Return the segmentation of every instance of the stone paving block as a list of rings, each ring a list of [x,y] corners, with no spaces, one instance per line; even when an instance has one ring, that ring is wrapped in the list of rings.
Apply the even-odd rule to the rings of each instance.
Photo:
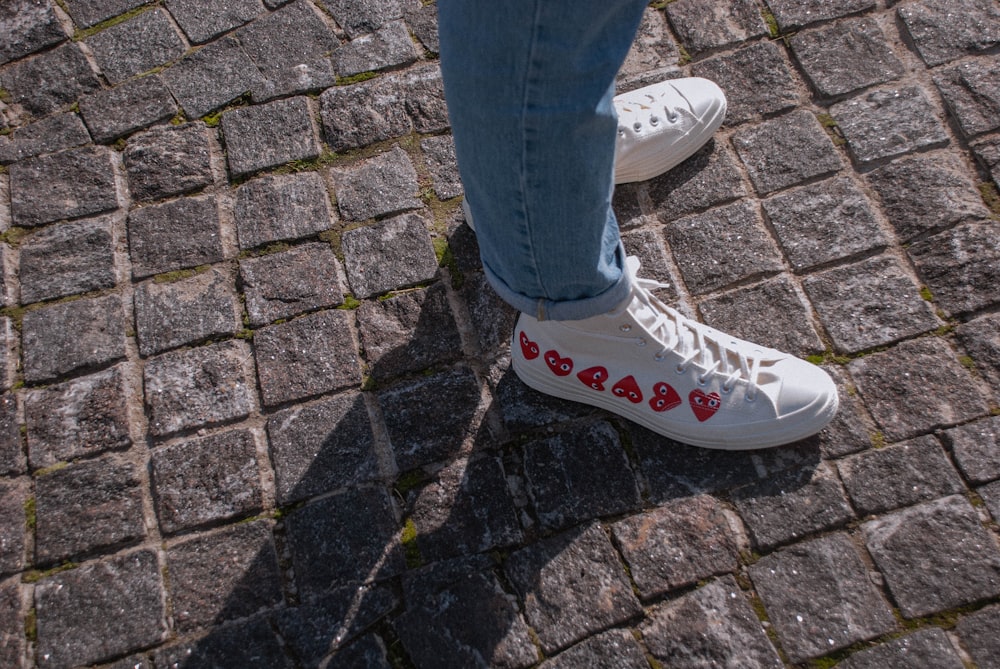
[[[148,429],[153,436],[160,436],[209,424],[244,418],[254,407],[250,365],[251,351],[245,342],[228,341],[190,349],[170,352],[148,360],[144,369],[145,398],[150,417]]]
[[[959,621],[955,628],[962,642],[980,669],[997,669],[1000,665],[1000,646],[995,631],[1000,625],[1000,607],[992,606],[965,617]]]
[[[67,36],[51,4],[37,2],[33,0],[9,0],[0,11],[0,33],[6,37],[0,48],[0,66],[64,40]]]
[[[821,98],[831,98],[848,94],[873,85],[886,83],[899,78],[904,74],[904,66],[894,54],[885,35],[873,18],[863,17],[840,21],[814,29],[795,33],[789,40],[792,51],[813,87]]]
[[[26,472],[26,460],[24,447],[17,415],[17,401],[15,396],[9,393],[0,394],[0,475],[18,474]]]
[[[622,234],[621,239],[627,255],[639,258],[641,262],[641,273],[643,277],[653,279],[667,286],[653,290],[652,293],[667,304],[676,305],[679,300],[679,296],[670,261],[665,248],[663,238],[659,231],[643,228],[632,232]]]
[[[224,0],[206,4],[200,0],[167,0],[166,7],[192,44],[201,44],[250,21],[263,12],[260,0]]]
[[[20,667],[26,651],[26,642],[22,617],[23,613],[20,578],[13,578],[0,583],[0,662],[4,666],[13,668]]]
[[[948,430],[943,433],[944,441],[950,448],[956,463],[967,480],[974,484],[981,484],[1000,478],[1000,417],[990,417]]]
[[[710,496],[701,495],[672,501],[656,509],[618,521],[611,528],[613,537],[627,564],[642,599],[649,599],[698,582],[709,577],[737,571],[738,563],[737,547],[732,537],[732,529],[719,503]]]
[[[420,144],[428,168],[434,185],[435,194],[439,200],[447,200],[463,194],[463,189],[459,175],[453,140],[449,135],[425,138]]]
[[[812,533],[835,528],[852,520],[854,516],[841,484],[833,470],[824,463],[817,466],[789,470],[737,489],[732,494],[732,500],[746,524],[753,545],[761,551],[770,550],[779,545],[799,539]]]
[[[935,109],[924,90],[917,86],[906,86],[899,88],[874,90],[831,106],[830,112],[847,141],[848,148],[855,161],[862,166],[919,151],[946,145],[949,139]]]
[[[14,364],[14,351],[15,341],[14,328],[12,320],[5,316],[0,316],[0,388],[6,390],[10,388],[14,380],[12,376],[12,371]],[[2,282],[0,282],[0,289],[2,289]],[[0,300],[2,302],[7,300]]]
[[[337,200],[342,217],[349,221],[358,221],[397,213],[409,209],[419,208],[421,203],[416,197],[418,188],[416,172],[409,157],[397,144],[392,150],[349,167],[332,170]],[[345,233],[346,240],[350,233]]]
[[[103,147],[81,147],[13,163],[9,168],[12,224],[23,227],[31,227],[63,219],[97,214],[116,209],[119,205],[115,180],[114,153]]]
[[[369,634],[342,650],[336,653],[326,665],[327,669],[349,669],[353,667],[367,667],[371,669],[391,669],[385,644],[376,634]]]
[[[21,283],[21,303],[26,304],[115,286],[117,275],[114,258],[115,238],[112,221],[105,217],[58,224],[42,228],[22,241],[20,248],[19,276]]]
[[[507,429],[515,434],[550,425],[595,415],[596,410],[590,406],[541,393],[525,385],[509,367],[509,354],[504,353],[497,362],[493,374],[494,395],[502,413]]]
[[[162,578],[155,551],[140,550],[98,562],[91,562],[42,580],[35,586],[34,597],[37,619],[37,657],[39,666],[65,668],[104,661],[163,641],[167,634]]]
[[[745,486],[777,475],[788,470],[799,470],[816,467],[820,461],[820,453],[816,443],[807,442],[762,451],[742,452],[697,448],[668,439],[639,426],[630,423],[625,426],[642,476],[649,491],[650,502],[660,504],[678,498],[686,498],[696,494],[721,492],[740,486]]]
[[[178,631],[184,632],[227,620],[249,616],[260,610],[280,604],[283,598],[277,555],[272,534],[273,520],[259,520],[229,527],[216,534],[198,535],[168,547],[166,551],[169,574],[169,594],[172,602],[174,625]]]
[[[908,251],[915,264],[920,275],[932,292],[935,301],[948,315],[956,315],[975,311],[1000,301],[1000,225],[995,221],[985,220],[981,222],[968,222],[911,245]]]
[[[763,558],[749,568],[749,573],[790,660],[797,663],[825,655],[860,641],[871,639],[896,630],[896,622],[888,603],[874,586],[867,569],[847,535],[838,533],[798,544]]]
[[[904,617],[911,618],[926,616],[995,596],[1000,592],[1000,550],[995,539],[983,526],[976,511],[963,496],[951,496],[909,508],[865,523],[862,527],[865,543],[878,568],[884,576],[890,591]]]
[[[699,308],[707,324],[746,340],[801,356],[823,351],[825,347],[812,324],[808,309],[787,277],[781,276],[775,280],[757,284],[701,302]]]
[[[720,143],[710,140],[708,144],[691,157],[670,171],[649,181],[648,188],[650,198],[655,206],[657,215],[662,222],[667,223],[680,216],[695,213],[707,208],[745,197],[748,193],[733,154]]]
[[[398,600],[390,588],[385,586],[345,586],[332,591],[293,608],[287,608],[274,618],[284,643],[300,661],[300,666],[318,667],[330,651],[352,642],[354,638],[384,617],[397,606]],[[349,650],[365,644],[365,639],[374,635],[370,635],[351,645],[343,653],[337,653],[332,662],[325,665],[330,668],[342,666],[346,669],[354,667],[372,667],[380,669],[382,665],[363,662],[343,665],[339,663],[353,656],[353,651]]]
[[[313,171],[301,174],[267,176],[249,181],[236,190],[235,216],[240,248],[248,249],[272,242],[310,236],[329,229],[335,220],[331,211],[329,198],[321,176]]]
[[[519,312],[498,297],[481,272],[470,276],[464,275],[461,294],[466,304],[470,318],[481,348],[487,354],[495,353],[503,350],[510,344],[511,336]],[[524,410],[529,407],[519,407]]]
[[[430,561],[479,553],[516,544],[523,539],[517,513],[502,465],[498,458],[487,457],[475,460],[459,460],[436,473],[433,480],[412,493],[408,501],[410,517],[417,531],[416,545],[423,560]]]
[[[910,438],[939,426],[961,423],[987,413],[987,407],[969,371],[959,363],[953,350],[941,338],[929,337],[902,343],[892,350],[857,359],[848,364],[848,368],[869,408],[889,439],[895,441]]]
[[[132,210],[128,218],[129,247],[133,277],[139,279],[156,274],[194,267],[223,260],[219,217],[214,194],[184,198]]]
[[[440,49],[438,30],[437,9],[436,3],[426,5],[418,2],[410,2],[404,6],[404,17],[408,27],[413,34],[420,42],[426,50],[434,54],[439,53]]]
[[[401,100],[405,100],[406,94],[400,78],[385,75],[350,85],[331,87],[320,95],[320,114],[325,138],[334,151],[344,151],[408,134],[412,129],[412,122]]]
[[[935,437],[927,435],[903,443],[864,452],[837,462],[838,470],[855,509],[862,515],[875,514],[953,494],[965,493],[964,485]]]
[[[381,489],[362,489],[348,491],[327,497],[290,512],[286,518],[286,539],[299,592],[308,596],[319,594],[335,586],[375,582],[397,575],[406,568],[398,537],[399,525],[389,495]]]
[[[988,173],[995,187],[1000,189],[1000,138],[996,139],[987,139],[979,142],[971,147],[975,156],[979,162]]]
[[[225,113],[222,118],[222,126],[225,137],[228,162],[231,174],[237,177],[298,160],[310,160],[320,155],[320,149],[314,130],[307,98],[296,97],[238,109]]]
[[[339,309],[307,315],[285,323],[269,326],[256,331],[254,339],[256,360],[263,402],[267,407],[352,386],[358,386],[361,382],[360,362],[356,342],[350,326],[350,314]]]
[[[637,34],[623,64],[619,69],[616,79],[616,86],[619,92],[635,89],[662,79],[664,74],[677,72],[681,58],[679,46],[670,31],[666,16],[663,12],[649,5],[644,11]]]
[[[164,71],[163,76],[168,87],[189,119],[199,118],[223,106],[248,92],[260,83],[262,75],[233,36],[226,36],[185,57],[181,61]]]
[[[418,371],[456,359],[462,355],[461,339],[448,302],[447,292],[443,284],[437,283],[424,290],[404,292],[383,300],[365,301],[356,311],[366,359],[369,363],[372,376],[379,380]]]
[[[131,444],[126,392],[121,367],[116,366],[107,370],[43,388],[29,391],[24,395],[24,405],[28,450],[31,467],[37,469],[82,457],[99,454],[106,451],[127,449]]]
[[[380,2],[372,2],[364,0],[321,0],[337,22],[352,39],[356,37],[376,31],[384,25],[403,16],[403,3],[399,0],[387,0]]]
[[[673,221],[667,225],[665,236],[687,286],[692,293],[701,294],[722,288],[735,282],[765,273],[782,271],[783,267],[777,247],[765,228],[757,208],[748,202],[741,201],[736,203]]]
[[[170,93],[164,85],[160,76],[154,74],[129,81],[112,88],[81,97],[80,102],[80,110],[95,141],[106,143],[152,124],[169,119],[175,115],[177,110],[176,105]]]
[[[140,355],[149,356],[179,346],[217,337],[235,334],[240,328],[240,307],[232,276],[222,268],[213,267],[192,277],[169,282],[146,281],[135,287],[134,302],[137,339]]]
[[[340,47],[332,55],[334,67],[339,76],[351,76],[365,72],[377,71],[389,68],[402,66],[415,61],[418,55],[404,21],[400,19],[388,23],[372,33],[358,36]]]
[[[746,168],[756,191],[763,195],[818,177],[838,171],[842,165],[831,140],[813,114],[803,109],[755,126],[739,130],[732,138],[733,145]]]
[[[142,482],[134,465],[125,459],[113,456],[74,463],[52,472],[35,477],[35,488],[37,516],[35,554],[37,563],[47,564],[141,538],[146,535],[142,506]]]
[[[10,96],[4,100],[22,105],[28,112],[36,116],[44,116],[73,103],[79,96],[101,89],[100,82],[77,43],[68,42],[32,58],[14,63],[0,75],[0,83]]]
[[[538,662],[538,652],[516,603],[502,588],[496,577],[488,568],[488,560],[475,558],[470,560],[435,563],[425,568],[407,573],[403,582],[407,609],[392,622],[404,649],[418,666],[488,669],[522,669]]]
[[[953,153],[936,152],[902,158],[869,173],[867,178],[881,199],[882,210],[902,241],[908,241],[923,233],[937,230],[963,221],[989,218],[989,213],[965,165],[960,162]]]
[[[678,0],[665,7],[665,12],[687,52],[694,56],[710,50],[726,47],[766,35],[768,31],[758,6],[750,0],[727,0],[709,7],[694,0]]]
[[[401,82],[401,88],[405,93],[405,106],[413,122],[415,130],[420,133],[436,133],[451,128],[445,101],[442,76],[438,64],[431,64],[413,67],[395,75]]]
[[[968,54],[982,51],[1000,43],[1000,9],[991,0],[920,0],[922,1],[898,7],[897,13],[917,51],[928,66],[938,65]]]
[[[104,297],[90,298],[55,304],[25,313],[22,326],[23,370],[25,380],[30,383],[49,380],[66,373],[88,367],[106,364],[125,356],[124,321],[120,295],[113,294]]]
[[[636,228],[644,222],[642,209],[639,202],[640,192],[645,193],[646,189],[643,185],[636,183],[616,185],[612,197],[612,208],[618,220],[619,229],[623,231]]]
[[[566,647],[589,635],[623,622],[642,611],[610,542],[599,525],[592,524],[534,544],[512,553],[505,565],[506,574],[523,599],[526,618],[537,633],[544,653],[549,654]]]
[[[875,8],[876,4],[875,0],[767,0],[767,4],[774,16],[782,32],[816,22],[832,19]]]
[[[339,42],[309,3],[299,0],[283,7],[272,14],[265,14],[237,32],[241,44],[263,74],[263,80],[253,88],[254,101],[259,101],[281,96],[328,88],[336,83],[335,71],[328,54],[339,46]]]
[[[356,297],[362,299],[431,281],[437,276],[438,265],[424,217],[417,213],[407,213],[367,226],[353,229],[343,234],[342,241],[345,266],[352,291]]]
[[[877,431],[866,411],[853,383],[848,380],[843,368],[838,365],[823,365],[824,369],[829,373],[836,383],[840,400],[840,406],[836,416],[816,437],[822,457],[826,459],[833,459],[863,450],[872,446],[872,440]]]
[[[956,335],[959,343],[964,350],[972,359],[977,373],[992,387],[994,398],[1000,398],[1000,315],[987,314],[979,318],[960,325],[956,329]]]
[[[806,277],[803,286],[836,350],[846,353],[855,353],[935,329],[940,325],[931,304],[922,298],[917,287],[897,260],[888,256],[879,256],[856,264],[835,268]]]
[[[311,243],[293,247],[287,250],[254,258],[246,258],[240,261],[240,277],[251,327],[255,327],[315,309],[340,306],[344,300],[344,292],[337,260],[330,245],[326,243]]]
[[[268,619],[259,617],[247,621],[215,628],[206,636],[157,649],[152,655],[156,667],[180,667],[192,664],[191,658],[197,658],[197,666],[212,667],[223,667],[230,666],[247,667],[258,666],[270,669],[292,669],[296,666],[285,650],[281,641],[275,633]]]
[[[324,399],[315,404],[292,407],[269,416],[267,424],[272,460],[275,471],[275,485],[277,502],[282,506],[347,486],[355,486],[376,480],[380,474],[374,434],[364,399],[359,393],[352,391]]]
[[[117,84],[135,75],[165,64],[184,55],[186,47],[164,10],[157,8],[142,13],[133,18],[100,31],[85,40],[103,74],[111,84]]]
[[[646,646],[654,657],[668,666],[717,667],[723,666],[777,669],[784,666],[739,586],[731,576],[726,576],[653,610],[650,616],[639,628]]]
[[[468,443],[478,432],[481,415],[479,383],[471,370],[462,367],[401,384],[379,393],[378,397],[397,465],[404,472],[429,463],[447,460],[468,449]]]
[[[205,126],[199,123],[188,123],[177,126],[172,125],[155,127],[130,138],[122,155],[132,197],[139,201],[154,200],[195,191],[211,184],[213,180],[211,169],[211,153]]]
[[[945,70],[935,78],[935,82],[951,113],[957,120],[963,135],[968,138],[1000,128],[1000,94],[996,93],[1000,85],[1000,59],[994,58],[986,60],[970,61]]]
[[[729,53],[725,53],[691,65],[691,75],[713,80],[725,91],[728,103],[725,125],[734,126],[762,116],[770,116],[797,106],[803,97],[803,92],[794,75],[787,56],[779,46],[769,41],[762,41]]]
[[[87,28],[136,8],[144,4],[142,0],[65,0],[65,6],[72,19],[79,27]]]
[[[51,153],[77,147],[90,142],[90,136],[85,125],[78,114],[72,112],[55,114],[16,129],[9,134],[6,142],[0,142],[0,164],[6,164],[47,153]]]
[[[22,571],[25,567],[26,534],[28,530],[25,504],[31,495],[30,480],[26,478],[0,479],[0,531],[0,573],[5,574]]]
[[[840,669],[962,669],[965,665],[955,651],[946,633],[939,628],[931,627],[918,630],[908,635],[856,653],[836,665]]]
[[[161,530],[169,534],[185,529],[247,515],[260,511],[262,507],[262,492],[254,436],[249,430],[234,430],[200,438],[187,440],[154,450],[151,457],[151,473],[155,507]]]
[[[794,270],[800,271],[887,245],[888,241],[879,226],[871,202],[850,178],[840,177],[779,194],[764,200],[763,208],[778,237],[779,242]]]
[[[614,429],[607,422],[599,422],[592,425],[575,428],[551,437],[529,442],[523,446],[524,467],[528,493],[541,526],[548,530],[558,529],[601,516],[609,516],[633,510],[640,504],[640,496],[634,473],[630,469],[626,454]]]
[[[539,665],[539,669],[575,669],[581,667],[592,669],[645,669],[649,666],[642,648],[634,636],[626,629],[612,629],[589,638]]]

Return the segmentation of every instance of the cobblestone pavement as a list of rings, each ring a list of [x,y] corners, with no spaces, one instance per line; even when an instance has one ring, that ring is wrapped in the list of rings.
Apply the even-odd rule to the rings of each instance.
[[[0,325],[0,666],[45,668],[524,667],[1000,667],[1000,2],[987,0],[679,0],[652,4],[619,81],[622,90],[680,74],[711,77],[729,94],[730,116],[712,144],[666,176],[615,193],[626,245],[683,311],[742,336],[822,361],[841,384],[843,411],[818,439],[750,454],[711,452],[673,443],[608,414],[535,394],[507,371],[512,314],[485,285],[473,235],[461,219],[461,193],[437,64],[436,5],[402,0],[0,0],[0,215],[3,310]]]

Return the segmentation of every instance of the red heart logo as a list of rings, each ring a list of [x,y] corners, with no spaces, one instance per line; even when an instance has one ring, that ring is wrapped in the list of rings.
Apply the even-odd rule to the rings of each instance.
[[[642,394],[634,377],[630,375],[616,383],[612,388],[612,392],[617,396],[625,398],[634,403],[638,403],[642,401]]]
[[[601,366],[595,366],[582,371],[577,376],[582,382],[595,390],[601,391],[605,391],[604,382],[608,377],[607,369]]]
[[[721,397],[716,393],[706,394],[700,390],[696,389],[689,394],[689,402],[694,413],[699,421],[704,422],[713,416],[719,409],[721,405]]]
[[[525,359],[531,360],[536,358],[539,354],[539,348],[536,343],[528,339],[526,333],[522,331],[519,336],[521,349]]]
[[[654,397],[649,400],[650,407],[657,412],[661,412],[669,410],[679,405],[682,401],[676,390],[671,386],[663,381],[653,386]]]
[[[563,358],[555,350],[550,350],[545,353],[545,360],[552,372],[558,376],[567,376],[572,371],[573,363],[570,358]]]

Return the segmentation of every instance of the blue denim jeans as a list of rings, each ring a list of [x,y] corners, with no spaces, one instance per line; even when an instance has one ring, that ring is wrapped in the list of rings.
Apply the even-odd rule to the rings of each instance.
[[[626,298],[630,290],[624,271],[624,254],[611,204],[617,122],[612,103],[615,76],[633,41],[648,0],[438,0],[442,72],[460,173],[475,225],[486,276],[500,297],[517,309],[541,319],[571,320],[590,317],[614,308]]]

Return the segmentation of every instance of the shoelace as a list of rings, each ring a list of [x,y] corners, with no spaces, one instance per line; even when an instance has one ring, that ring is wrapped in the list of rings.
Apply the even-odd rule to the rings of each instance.
[[[701,370],[696,380],[701,385],[706,384],[709,376],[716,374],[725,376],[721,390],[725,393],[731,392],[736,382],[741,379],[747,384],[746,401],[755,401],[758,390],[757,380],[760,369],[761,358],[752,354],[733,340],[728,344],[706,332],[706,327],[686,317],[666,305],[653,295],[651,291],[668,286],[654,280],[639,278],[632,274],[632,295],[644,305],[648,315],[636,315],[663,346],[653,357],[661,361],[668,353],[676,352],[683,357],[677,368],[677,373],[685,373],[688,366],[693,363]],[[626,304],[619,313],[608,314],[614,316],[625,312],[630,304]]]

